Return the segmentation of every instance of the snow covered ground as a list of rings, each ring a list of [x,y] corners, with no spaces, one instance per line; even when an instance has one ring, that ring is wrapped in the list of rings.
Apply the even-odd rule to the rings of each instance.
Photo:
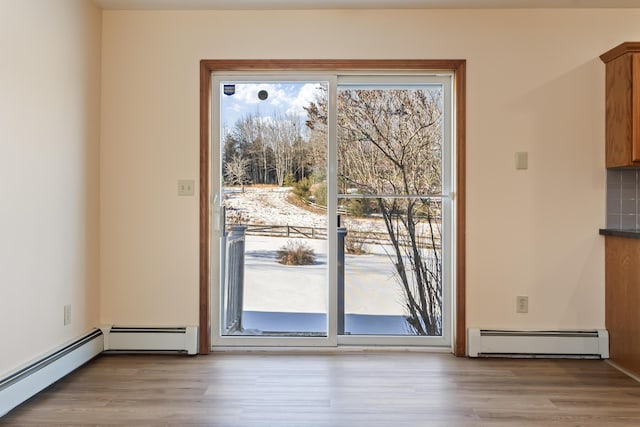
[[[247,187],[243,194],[238,188],[224,188],[225,199],[224,203],[227,209],[227,217],[240,216],[242,223],[251,224],[286,225],[292,225],[304,227],[327,227],[327,216],[315,213],[291,204],[286,200],[287,196],[291,191],[291,187]]]
[[[275,333],[313,335],[325,335],[328,309],[327,298],[328,292],[327,245],[325,240],[301,239],[314,250],[317,256],[315,264],[304,266],[290,266],[279,264],[276,260],[276,251],[290,239],[277,237],[255,236],[246,236],[243,318],[244,335],[259,335]],[[412,335],[404,316],[401,288],[393,276],[393,268],[386,254],[381,251],[364,255],[345,255],[345,333],[359,335]]]
[[[287,197],[291,191],[291,187],[246,187],[244,194],[237,187],[225,187],[224,192],[224,202],[227,212],[227,218],[233,222],[246,224],[291,225],[302,227],[312,227],[327,228],[327,215],[311,211],[292,204],[287,201]],[[387,232],[384,223],[381,219],[363,218],[356,218],[343,216],[343,227],[348,225],[349,229],[365,231]]]
[[[276,251],[292,239],[246,235],[245,261],[244,310],[256,311],[325,313],[327,309],[328,279],[327,262],[327,244],[326,240],[302,239],[317,255],[315,264],[304,266],[290,266],[279,264],[276,259]],[[345,255],[345,312],[356,314],[385,315],[404,315],[401,289],[393,274],[393,266],[385,253],[381,250],[364,255]]]

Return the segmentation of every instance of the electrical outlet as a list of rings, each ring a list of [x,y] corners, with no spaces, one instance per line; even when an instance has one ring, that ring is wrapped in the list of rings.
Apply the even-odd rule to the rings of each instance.
[[[64,306],[64,324],[65,326],[70,324],[71,322],[71,305],[69,304]]]
[[[516,307],[516,312],[519,313],[528,313],[528,296],[517,296]]]
[[[194,195],[194,191],[195,181],[193,180],[178,180],[178,195],[181,196],[192,196]]]

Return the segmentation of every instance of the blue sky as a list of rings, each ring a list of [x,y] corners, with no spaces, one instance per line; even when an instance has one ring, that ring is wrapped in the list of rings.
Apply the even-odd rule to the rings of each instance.
[[[303,120],[307,117],[303,107],[308,106],[310,102],[315,100],[316,94],[321,93],[318,89],[320,83],[314,82],[271,82],[265,83],[241,82],[234,85],[235,92],[231,95],[221,94],[221,126],[231,129],[238,119],[250,113],[265,118],[271,118],[277,115],[281,116],[293,114],[301,116]],[[264,100],[259,100],[258,93],[262,90],[267,91],[268,97]],[[233,84],[233,82],[221,82],[221,93],[223,85]]]

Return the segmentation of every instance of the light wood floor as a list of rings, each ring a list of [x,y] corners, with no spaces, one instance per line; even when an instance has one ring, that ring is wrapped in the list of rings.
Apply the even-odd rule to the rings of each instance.
[[[353,352],[336,354],[218,353],[207,356],[111,355],[101,356],[0,419],[1,426],[182,426],[320,426],[324,427],[345,426],[502,426],[640,426],[640,384],[601,361],[477,359],[456,358],[449,355],[423,353]]]

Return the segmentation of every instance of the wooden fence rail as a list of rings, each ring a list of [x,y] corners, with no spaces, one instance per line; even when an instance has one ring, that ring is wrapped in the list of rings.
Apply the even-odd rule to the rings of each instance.
[[[315,239],[326,239],[327,235],[327,228],[310,227],[283,225],[259,225],[247,224],[246,235],[256,235],[276,237],[293,237]]]
[[[250,235],[276,237],[319,239],[327,239],[327,229],[323,227],[310,227],[286,225],[277,225],[247,224],[245,234]],[[387,232],[374,232],[366,231],[348,230],[347,238],[365,244],[373,244],[390,245],[391,243]],[[435,242],[435,247],[439,249],[440,239],[436,238],[433,244],[430,239],[424,238],[419,246],[425,248],[432,248]],[[403,243],[408,241],[408,235],[400,235],[399,239],[402,246],[406,246]]]

